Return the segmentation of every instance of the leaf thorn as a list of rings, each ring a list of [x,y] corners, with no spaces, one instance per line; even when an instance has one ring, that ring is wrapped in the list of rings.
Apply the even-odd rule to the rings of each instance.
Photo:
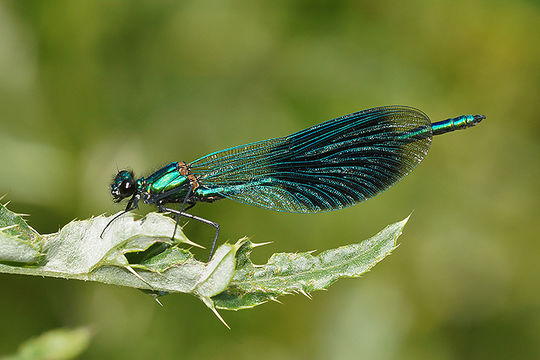
[[[269,241],[267,242],[257,243],[253,243],[251,244],[253,248],[259,247],[261,246],[268,245],[273,243],[273,241]]]
[[[129,271],[135,276],[147,285],[152,289],[154,289],[154,287],[138,274],[131,266],[128,265],[124,267]]]
[[[306,292],[303,288],[302,288],[298,290],[298,292],[305,296],[309,299],[311,300],[312,299],[311,295]]]
[[[7,227],[0,228],[0,231],[4,231],[10,229],[15,228],[19,226],[18,224],[12,224],[14,225],[5,226]]]
[[[190,240],[186,238],[182,242],[192,246],[197,247],[202,249],[206,249],[205,247]]]
[[[230,327],[221,316],[217,310],[216,309],[212,299],[211,299],[207,297],[200,297],[203,302],[209,307],[216,316],[229,330],[231,329]]]

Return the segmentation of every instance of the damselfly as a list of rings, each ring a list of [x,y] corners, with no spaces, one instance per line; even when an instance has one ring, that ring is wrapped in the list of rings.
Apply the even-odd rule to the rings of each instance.
[[[157,206],[158,211],[173,213],[176,218],[176,227],[181,216],[212,225],[216,230],[211,251],[211,256],[221,227],[215,222],[187,213],[198,202],[211,202],[225,198],[277,211],[301,213],[313,213],[344,208],[369,199],[391,187],[415,168],[424,158],[430,147],[432,136],[473,126],[485,119],[485,115],[465,115],[434,123],[421,111],[407,106],[388,106],[374,108],[354,113],[324,122],[288,136],[242,145],[209,154],[189,163],[173,162],[148,176],[136,179],[132,171],[120,170],[111,185],[111,193],[115,202],[130,198],[123,213],[136,209],[140,201]],[[165,206],[171,203],[181,203],[179,210]]]

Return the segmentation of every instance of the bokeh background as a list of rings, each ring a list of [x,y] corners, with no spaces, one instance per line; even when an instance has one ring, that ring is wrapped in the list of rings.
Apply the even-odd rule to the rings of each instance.
[[[107,188],[118,167],[129,167],[142,176],[171,161],[189,160],[226,147],[287,134],[333,117],[373,106],[399,104],[420,108],[435,121],[467,113],[484,113],[489,118],[476,128],[435,138],[429,155],[417,170],[391,190],[363,204],[337,212],[309,215],[276,213],[228,201],[195,207],[193,212],[222,224],[221,242],[248,235],[256,242],[275,242],[257,251],[254,258],[261,263],[273,252],[319,250],[359,241],[413,212],[396,252],[361,279],[341,280],[327,292],[315,293],[312,300],[296,295],[247,311],[222,313],[233,329],[229,332],[198,299],[183,294],[165,297],[162,309],[151,298],[132,289],[90,283],[0,274],[0,354],[12,353],[21,341],[51,328],[91,325],[96,334],[83,358],[286,359],[472,359],[540,358],[540,250],[539,233],[540,123],[537,110],[540,91],[540,4],[533,0],[497,1],[477,0],[347,1],[72,1],[0,1],[0,191],[17,211],[32,214],[29,223],[42,233],[53,232],[71,220],[121,210],[111,199]],[[190,238],[203,243],[212,236],[211,228],[191,222],[185,229]]]

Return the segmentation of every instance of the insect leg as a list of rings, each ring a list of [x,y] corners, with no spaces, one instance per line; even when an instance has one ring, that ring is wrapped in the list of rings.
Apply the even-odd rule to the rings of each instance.
[[[180,209],[176,216],[176,221],[175,226],[171,240],[174,240],[174,238],[178,225],[180,217],[180,214],[187,210],[185,207],[186,205],[186,203],[189,197],[192,194],[194,187],[192,186],[191,185],[183,201]]]
[[[158,211],[163,212],[169,212],[175,214],[178,218],[182,216],[199,221],[200,222],[213,226],[216,230],[211,249],[209,257],[209,261],[210,260],[213,254],[219,233],[220,227],[220,225],[212,221],[181,211],[160,206],[159,208],[158,206]]]
[[[138,208],[138,202],[140,198],[140,195],[136,195],[130,199],[124,211],[117,215],[107,223],[107,224],[100,235],[100,238],[103,238],[103,236],[107,228],[117,219],[121,216],[128,212],[129,212]]]

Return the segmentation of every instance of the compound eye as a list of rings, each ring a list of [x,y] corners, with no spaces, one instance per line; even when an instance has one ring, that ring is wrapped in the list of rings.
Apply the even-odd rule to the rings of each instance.
[[[127,197],[133,195],[135,191],[134,181],[131,179],[126,179],[121,182],[121,183],[119,187],[119,192],[122,197]]]

